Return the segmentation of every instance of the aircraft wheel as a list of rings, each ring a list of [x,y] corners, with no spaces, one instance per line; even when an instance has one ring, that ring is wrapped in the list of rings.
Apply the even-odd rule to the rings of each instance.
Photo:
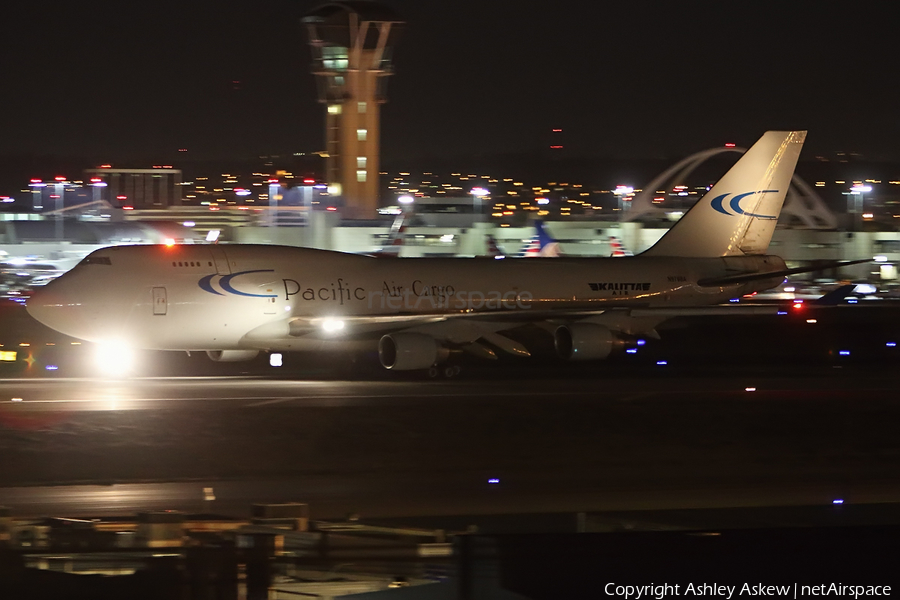
[[[449,365],[451,366],[446,366],[443,370],[444,377],[449,379],[457,376],[461,372],[461,368],[457,365]]]
[[[437,378],[438,374],[439,376],[439,371],[437,367],[433,366],[427,370],[428,377],[434,379],[432,378]]]

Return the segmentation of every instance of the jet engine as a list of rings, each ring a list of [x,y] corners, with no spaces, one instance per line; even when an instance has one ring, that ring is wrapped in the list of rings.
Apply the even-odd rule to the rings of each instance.
[[[380,339],[378,347],[379,360],[384,368],[398,371],[405,370],[426,369],[446,360],[449,354],[448,350],[440,345],[433,337],[421,333],[402,332],[385,335]]]
[[[206,351],[207,356],[214,362],[233,362],[248,361],[256,358],[259,353],[259,350],[217,350],[215,351]]]
[[[592,323],[574,323],[558,327],[554,333],[554,343],[557,354],[565,360],[594,360],[607,358],[615,347],[619,344],[619,340],[611,330],[603,326]]]

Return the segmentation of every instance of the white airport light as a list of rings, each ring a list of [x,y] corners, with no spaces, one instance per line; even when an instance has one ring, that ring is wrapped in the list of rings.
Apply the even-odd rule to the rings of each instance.
[[[184,223],[183,221],[183,226],[188,228],[196,226],[194,221],[185,221]]]
[[[206,241],[211,243],[217,241],[221,230],[213,229],[208,232],[208,233],[206,237]]]
[[[757,391],[757,388],[755,387],[746,387],[745,390],[747,392],[753,392]]]
[[[873,257],[873,260],[880,263],[887,262],[888,258],[886,255],[878,255]]]
[[[549,199],[544,197],[540,197],[535,199],[536,203],[540,205],[545,205],[549,204]]]
[[[343,329],[345,324],[343,320],[337,319],[325,319],[321,324],[324,331],[331,333],[339,331]]]
[[[95,366],[102,375],[109,377],[125,377],[132,373],[135,366],[135,356],[133,350],[126,344],[118,340],[112,340],[105,343],[100,343],[95,346],[94,351],[94,356]]]
[[[414,202],[414,197],[409,195],[403,195],[398,198],[398,202],[401,204],[405,204],[406,205],[410,204]]]
[[[490,193],[487,189],[480,187],[475,187],[469,192],[473,195],[479,197],[483,197],[489,195]]]
[[[869,185],[856,184],[850,188],[850,194],[858,194],[867,193],[872,191],[872,187]]]
[[[281,353],[271,353],[269,357],[269,362],[270,366],[275,367],[279,367],[283,366],[283,357]]]
[[[614,195],[620,196],[633,194],[634,190],[633,186],[618,185],[614,191],[613,190]]]

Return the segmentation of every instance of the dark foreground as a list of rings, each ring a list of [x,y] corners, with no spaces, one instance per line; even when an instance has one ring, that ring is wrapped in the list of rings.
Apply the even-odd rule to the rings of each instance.
[[[457,583],[466,581],[466,561],[483,551],[499,560],[505,587],[540,598],[587,589],[591,596],[603,596],[606,582],[676,583],[690,577],[729,585],[823,578],[876,585],[893,574],[884,561],[899,554],[893,527],[900,522],[900,449],[897,371],[900,349],[893,345],[898,329],[894,308],[842,309],[817,315],[815,325],[798,318],[776,321],[755,318],[678,322],[639,352],[596,365],[562,365],[542,353],[527,363],[468,364],[462,380],[407,380],[387,372],[350,370],[354,382],[344,377],[347,367],[315,358],[276,375],[261,364],[244,365],[244,378],[147,378],[114,382],[66,377],[64,372],[22,368],[0,384],[0,501],[15,515],[92,516],[164,509],[246,515],[252,502],[308,501],[313,519],[340,519],[353,512],[372,522],[438,527],[459,531],[473,525],[502,537],[457,543]],[[223,366],[163,357],[155,368],[173,367],[179,375],[215,375]],[[608,533],[630,529],[687,529],[704,535]],[[216,501],[203,503],[202,487],[215,487]],[[856,508],[868,511],[862,521],[843,518]]]

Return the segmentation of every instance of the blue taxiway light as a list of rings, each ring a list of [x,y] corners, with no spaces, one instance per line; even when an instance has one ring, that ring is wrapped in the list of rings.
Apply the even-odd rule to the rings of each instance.
[[[839,353],[839,355],[844,356],[848,356],[850,355],[850,351],[848,350],[840,350]]]
[[[489,484],[498,484],[500,483],[500,479],[498,478],[492,478],[488,479],[488,481]]]
[[[843,504],[844,500],[842,499],[834,499],[832,502],[833,505],[839,505]]]
[[[656,364],[662,366],[667,365],[667,361],[663,360],[659,360],[661,361],[657,361]]]

